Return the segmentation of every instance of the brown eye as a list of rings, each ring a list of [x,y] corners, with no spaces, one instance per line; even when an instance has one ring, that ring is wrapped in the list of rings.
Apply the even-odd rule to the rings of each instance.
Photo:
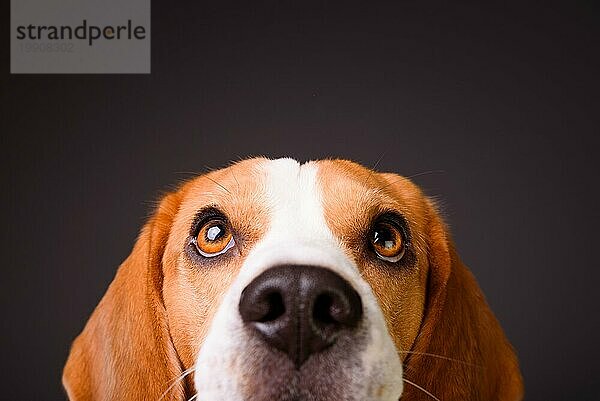
[[[402,231],[392,223],[384,222],[377,222],[372,231],[370,240],[373,247],[379,258],[391,262],[397,262],[404,256],[405,249]]]
[[[214,219],[205,223],[198,232],[195,242],[198,250],[201,255],[207,257],[212,257],[220,255],[224,253],[236,244],[230,229],[224,221],[219,219]]]

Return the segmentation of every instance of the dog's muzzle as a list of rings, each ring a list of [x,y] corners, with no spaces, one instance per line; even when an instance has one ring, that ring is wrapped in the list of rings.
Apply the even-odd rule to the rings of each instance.
[[[199,399],[210,401],[397,401],[402,391],[402,365],[379,304],[368,283],[362,278],[358,269],[333,242],[296,240],[279,242],[267,237],[264,244],[253,249],[246,259],[237,277],[224,295],[199,352],[194,379]]]

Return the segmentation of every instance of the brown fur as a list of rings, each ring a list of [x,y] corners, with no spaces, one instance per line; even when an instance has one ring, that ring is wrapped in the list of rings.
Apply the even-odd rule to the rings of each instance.
[[[514,401],[523,399],[523,385],[515,353],[486,302],[473,276],[460,260],[443,224],[435,215],[429,227],[430,249],[429,256],[430,272],[427,290],[428,296],[425,315],[418,336],[405,364],[405,378],[423,387],[443,401],[460,400]],[[408,384],[402,400],[432,400],[429,396],[413,386]],[[448,359],[435,358],[429,355],[440,355]]]
[[[246,254],[209,269],[194,269],[189,260],[182,256],[183,243],[189,232],[189,226],[198,210],[198,205],[218,205],[232,220],[239,241],[243,241],[246,246],[240,248],[247,252],[267,229],[265,202],[260,198],[261,175],[259,169],[261,158],[241,162],[227,169],[212,172],[187,182],[177,191],[164,197],[156,211],[142,230],[131,254],[120,267],[112,283],[83,330],[73,344],[63,375],[63,383],[71,401],[102,400],[158,400],[167,388],[187,369],[191,368],[220,299],[237,273]],[[177,381],[165,396],[166,400],[186,400],[193,385],[190,374],[186,381]]]
[[[158,400],[170,384],[194,363],[210,322],[225,292],[236,276],[248,252],[268,229],[269,204],[263,197],[261,166],[265,159],[251,159],[192,180],[175,192],[164,197],[154,215],[144,227],[131,254],[119,269],[115,278],[81,334],[74,343],[63,374],[63,382],[71,400]],[[331,230],[340,240],[377,297],[404,365],[406,379],[425,388],[442,401],[475,400],[519,401],[522,397],[522,382],[515,354],[485,301],[473,277],[459,259],[446,228],[431,202],[408,180],[393,174],[379,174],[347,161],[319,161],[319,170],[326,220]],[[195,269],[181,251],[199,205],[218,205],[230,219],[240,245],[238,254],[209,269]],[[410,268],[394,270],[368,258],[364,246],[364,234],[372,218],[384,209],[396,210],[404,215],[411,228],[414,263]],[[165,399],[183,401],[193,393],[191,374],[186,381],[177,382]],[[406,384],[402,401],[431,400],[430,396],[410,384]]]
[[[160,395],[168,381],[180,374],[182,369],[168,331],[164,306],[160,289],[162,280],[157,261],[164,249],[172,218],[172,211],[180,201],[180,197],[176,194],[165,197],[157,211],[143,229],[131,254],[122,264],[103,298],[95,310],[82,333],[75,341],[63,373],[63,381],[70,400],[141,400]],[[183,389],[180,385],[173,391],[182,399]]]

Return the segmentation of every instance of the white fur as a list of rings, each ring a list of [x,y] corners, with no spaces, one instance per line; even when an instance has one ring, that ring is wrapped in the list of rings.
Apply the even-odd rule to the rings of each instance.
[[[249,352],[245,347],[248,342],[238,310],[238,305],[241,292],[252,280],[265,270],[280,264],[293,264],[314,265],[328,268],[346,279],[355,289],[362,299],[365,324],[367,328],[367,345],[360,358],[363,366],[360,377],[353,377],[350,383],[340,383],[341,386],[351,386],[354,397],[361,400],[386,401],[397,401],[402,391],[402,366],[392,339],[388,333],[385,321],[376,299],[368,283],[361,277],[358,269],[348,257],[326,223],[321,200],[321,192],[317,179],[318,165],[310,162],[302,165],[291,159],[280,159],[266,162],[264,168],[266,176],[265,189],[271,212],[269,230],[247,257],[236,280],[226,294],[215,316],[196,363],[195,383],[199,399],[206,401],[243,401],[238,376],[249,369],[240,355]],[[376,397],[372,394],[381,390],[381,395]]]

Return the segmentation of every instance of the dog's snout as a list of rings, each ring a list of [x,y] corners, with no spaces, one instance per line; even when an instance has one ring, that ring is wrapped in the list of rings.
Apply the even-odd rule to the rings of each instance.
[[[359,324],[362,317],[362,303],[359,295],[345,279],[328,269],[312,266],[284,265],[268,269],[252,281],[243,291],[240,299],[239,310],[243,321],[254,331],[261,335],[267,344],[285,352],[298,368],[313,354],[317,353],[334,344],[337,338],[342,332],[351,330]]]

